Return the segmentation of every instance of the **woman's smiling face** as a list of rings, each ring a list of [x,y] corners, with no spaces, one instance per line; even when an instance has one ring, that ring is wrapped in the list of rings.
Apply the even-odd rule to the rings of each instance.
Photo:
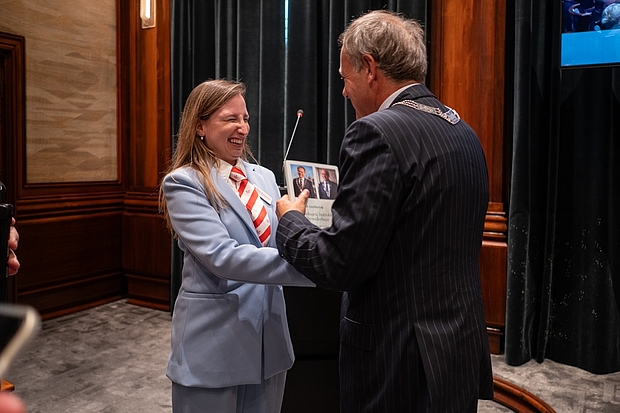
[[[245,101],[242,95],[238,95],[232,98],[205,120],[199,120],[197,131],[198,135],[203,136],[205,144],[221,159],[233,165],[242,154],[245,143],[250,130],[249,119]]]

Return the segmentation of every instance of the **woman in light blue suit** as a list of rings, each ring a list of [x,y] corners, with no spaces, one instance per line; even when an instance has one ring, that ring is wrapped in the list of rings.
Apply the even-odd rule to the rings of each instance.
[[[160,191],[161,206],[168,225],[184,254],[181,287],[173,311],[170,355],[166,374],[172,380],[172,403],[174,413],[216,412],[221,413],[277,413],[281,409],[286,372],[293,364],[294,356],[288,328],[282,285],[314,286],[278,255],[274,236],[277,224],[275,202],[280,196],[274,175],[270,170],[247,162],[249,123],[245,100],[245,87],[242,83],[216,80],[202,83],[192,91],[186,102],[178,134],[178,140],[169,173],[163,179]],[[256,190],[255,204],[248,207],[244,204],[246,192],[238,193],[239,175],[231,177],[231,170],[244,174]],[[258,230],[253,222],[250,210],[263,212]],[[245,189],[253,194],[250,184]]]

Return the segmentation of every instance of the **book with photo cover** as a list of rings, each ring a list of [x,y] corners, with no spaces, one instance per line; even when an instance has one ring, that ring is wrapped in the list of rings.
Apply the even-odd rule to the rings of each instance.
[[[331,207],[338,192],[339,178],[339,172],[338,167],[332,165],[292,160],[286,160],[284,167],[285,180],[288,196],[293,201],[304,189],[308,189],[310,193],[306,206],[306,217],[314,224],[322,228],[331,226],[332,222],[332,214]]]

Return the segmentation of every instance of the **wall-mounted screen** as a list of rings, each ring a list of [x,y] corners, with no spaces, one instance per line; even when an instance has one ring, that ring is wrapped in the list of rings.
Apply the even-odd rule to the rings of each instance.
[[[620,0],[588,0],[576,1],[562,0],[562,21],[560,63],[561,68],[607,65],[620,65]]]

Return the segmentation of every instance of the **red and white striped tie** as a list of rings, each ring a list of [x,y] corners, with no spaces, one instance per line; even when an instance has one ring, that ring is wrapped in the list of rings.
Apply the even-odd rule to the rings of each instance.
[[[248,180],[244,173],[238,167],[233,167],[230,174],[230,179],[234,182],[241,200],[243,202],[250,213],[261,243],[264,247],[267,245],[271,232],[271,228],[267,211],[254,186]]]

